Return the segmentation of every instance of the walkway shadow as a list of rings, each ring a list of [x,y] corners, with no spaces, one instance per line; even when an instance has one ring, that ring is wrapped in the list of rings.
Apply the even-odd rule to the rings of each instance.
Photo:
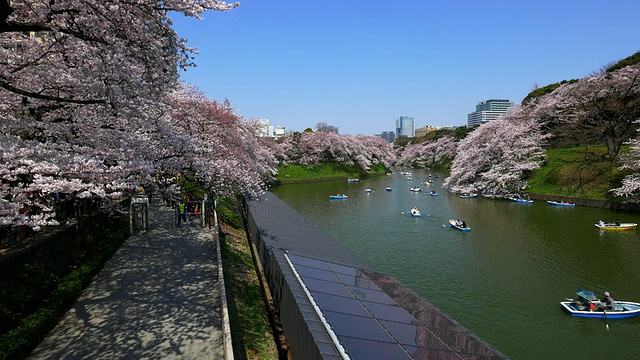
[[[193,222],[174,227],[174,210],[153,203],[150,207],[150,230],[127,240],[52,332],[47,337],[30,355],[29,359],[90,359],[179,358],[218,359],[223,357],[220,302],[217,278],[217,265],[215,243],[211,232]]]

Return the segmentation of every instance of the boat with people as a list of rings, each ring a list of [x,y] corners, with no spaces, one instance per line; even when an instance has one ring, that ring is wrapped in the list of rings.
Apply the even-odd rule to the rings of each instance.
[[[364,193],[371,193],[374,191],[372,189],[368,188],[367,187],[364,191],[366,192]]]
[[[479,195],[476,193],[464,193],[459,196],[459,197],[463,199],[470,199],[475,198]]]
[[[360,180],[357,178],[349,178],[348,177],[347,182],[351,183],[353,182],[357,182]]]
[[[415,186],[409,189],[413,192],[421,192],[421,187],[419,186]]]
[[[463,232],[469,232],[472,230],[471,229],[466,223],[466,222],[459,219],[449,219],[450,228],[451,227],[455,228]]]
[[[532,204],[533,202],[533,200],[523,198],[519,197],[509,197],[509,200],[513,202],[525,204]]]
[[[415,207],[410,210],[411,217],[421,217],[421,211]]]
[[[329,198],[332,200],[344,200],[348,199],[348,196],[344,194],[338,194],[334,195],[330,195]]]
[[[554,206],[571,207],[575,207],[575,203],[564,202],[560,201],[552,201],[548,200],[547,203],[549,205]]]
[[[433,190],[429,192],[430,195],[436,197],[434,196],[438,196],[438,195],[437,191]]]
[[[385,188],[386,191],[392,191],[393,189],[392,188],[388,186],[388,187]]]
[[[599,222],[594,225],[601,230],[632,230],[637,228],[637,223],[622,223],[618,221],[611,223],[605,223],[604,221],[600,220]]]
[[[640,315],[640,303],[634,302],[615,300],[613,309],[605,309],[604,304],[596,295],[593,291],[580,288],[576,290],[576,299],[568,299],[560,302],[561,307],[568,313],[575,317],[595,318],[614,319],[619,319],[632,317]]]

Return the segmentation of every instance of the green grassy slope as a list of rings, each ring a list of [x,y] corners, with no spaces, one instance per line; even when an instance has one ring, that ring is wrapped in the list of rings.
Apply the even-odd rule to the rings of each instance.
[[[614,198],[609,190],[619,186],[622,179],[627,173],[619,170],[618,165],[610,160],[606,154],[606,146],[593,146],[587,147],[582,146],[562,149],[547,149],[545,163],[541,169],[534,171],[532,175],[528,180],[530,187],[527,191],[531,193],[560,195],[603,200],[610,200]]]

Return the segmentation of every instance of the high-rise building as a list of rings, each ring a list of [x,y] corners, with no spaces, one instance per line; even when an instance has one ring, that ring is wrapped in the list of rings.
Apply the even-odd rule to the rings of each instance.
[[[385,131],[380,134],[376,134],[375,136],[383,138],[388,143],[393,143],[395,140],[395,132],[393,131]]]
[[[514,102],[504,99],[491,99],[489,100],[481,101],[476,106],[476,111],[468,114],[468,121],[467,126],[470,127],[478,126],[488,121],[494,120],[500,116],[506,114],[508,110],[515,106]]]
[[[401,136],[405,136],[411,138],[415,137],[414,126],[414,118],[406,116],[402,116],[396,120],[396,138]]]

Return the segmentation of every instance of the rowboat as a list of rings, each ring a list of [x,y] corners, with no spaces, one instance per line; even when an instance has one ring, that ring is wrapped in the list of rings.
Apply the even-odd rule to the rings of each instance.
[[[368,188],[367,187],[364,191],[367,193],[371,193],[374,191],[372,189]]]
[[[553,206],[573,207],[575,207],[575,203],[564,202],[560,201],[561,202],[553,201],[547,201],[547,204]]]
[[[625,301],[615,301],[615,305],[613,309],[604,309],[600,301],[593,291],[581,289],[577,289],[577,299],[570,299],[560,302],[561,307],[569,314],[575,317],[595,318],[616,319],[628,318],[640,315],[640,303]]]
[[[336,195],[331,195],[328,197],[332,200],[344,200],[348,199],[348,196],[343,194],[340,194]]]
[[[421,190],[420,186],[414,186],[416,187],[412,187],[410,190],[413,192],[421,192]]]
[[[414,207],[410,211],[411,216],[414,217],[421,217],[421,213],[420,210]]]
[[[430,190],[430,195],[433,196],[438,196],[438,193],[436,191],[432,190],[431,192]]]
[[[525,204],[532,204],[533,202],[533,200],[531,200],[520,198],[510,197],[509,199],[510,201]]]
[[[385,191],[386,190],[387,191],[391,191],[394,190],[390,187],[386,187]]]
[[[478,196],[478,194],[474,193],[470,194],[461,194],[459,197],[463,199],[469,199],[474,198]]]
[[[449,223],[451,227],[455,228],[463,232],[470,232],[471,230],[472,229],[468,227],[465,222],[458,219],[449,219]]]
[[[594,225],[597,227],[601,230],[631,230],[636,229],[637,225],[637,223],[605,223],[601,222]]]
[[[347,179],[347,182],[357,182],[360,180],[357,178],[351,178]]]

